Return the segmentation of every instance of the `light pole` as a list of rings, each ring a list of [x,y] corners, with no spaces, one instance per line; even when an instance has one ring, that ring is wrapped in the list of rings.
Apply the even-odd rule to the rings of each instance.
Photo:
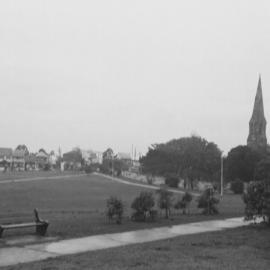
[[[224,183],[223,174],[223,169],[224,171],[223,166],[224,168],[223,163],[223,152],[221,152],[221,169],[220,182],[221,180],[220,185],[221,185],[220,190],[220,196],[223,197],[223,181]]]

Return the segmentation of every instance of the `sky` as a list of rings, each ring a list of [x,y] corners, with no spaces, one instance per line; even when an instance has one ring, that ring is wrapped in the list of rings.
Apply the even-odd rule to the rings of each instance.
[[[261,74],[266,119],[270,122],[270,0],[219,0],[190,1],[172,0],[101,0],[97,1],[81,0],[17,0],[0,1],[0,91],[1,97],[0,114],[1,138],[0,147],[15,147],[19,144],[26,144],[30,150],[34,152],[41,148],[67,151],[76,146],[102,151],[111,146],[115,152],[131,152],[132,144],[138,153],[145,153],[149,146],[176,138],[196,134],[216,143],[225,153],[239,144],[246,144],[248,133],[248,124],[252,112],[259,74]],[[268,124],[267,130],[268,140],[270,132]]]

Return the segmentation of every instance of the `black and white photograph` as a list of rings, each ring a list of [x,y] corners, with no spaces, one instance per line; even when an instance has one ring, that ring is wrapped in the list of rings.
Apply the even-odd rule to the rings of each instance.
[[[229,270],[270,270],[270,28],[270,0],[97,0],[0,0],[0,7],[0,270]]]

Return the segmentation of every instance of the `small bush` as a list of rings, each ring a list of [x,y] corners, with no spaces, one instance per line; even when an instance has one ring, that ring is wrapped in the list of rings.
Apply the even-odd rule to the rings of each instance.
[[[251,220],[253,219],[255,221],[257,217],[262,217],[270,226],[270,186],[266,182],[260,181],[261,182],[256,182],[252,183],[248,186],[247,190],[243,195],[243,200],[246,205],[245,210],[245,219],[247,220]]]
[[[177,188],[179,184],[180,181],[178,177],[173,175],[169,175],[171,176],[167,176],[165,180],[165,184],[170,187]]]
[[[115,218],[117,224],[121,224],[122,223],[122,219],[124,211],[124,206],[122,200],[112,196],[112,197],[109,198],[106,203],[107,207],[106,212],[106,216],[108,217],[109,221],[113,220]]]
[[[173,193],[167,190],[167,189],[166,185],[165,187],[162,187],[158,190],[157,191],[159,197],[158,198],[158,205],[160,209],[164,209],[165,211],[165,218],[167,218],[168,219],[170,214],[170,210],[173,205]]]
[[[85,166],[84,170],[86,174],[90,174],[94,171],[93,170],[91,165],[86,165],[88,166]]]
[[[238,179],[232,182],[231,183],[231,190],[236,194],[243,194],[244,188],[244,182],[242,180]]]
[[[203,210],[203,212],[201,213],[208,215],[218,214],[219,213],[217,207],[215,206],[219,203],[219,199],[215,198],[214,196],[214,192],[213,188],[207,188],[198,199],[198,208],[202,208]]]
[[[191,194],[187,192],[186,192],[182,198],[178,200],[174,206],[174,208],[178,210],[178,209],[182,209],[183,210],[183,214],[189,213],[190,212],[189,209],[190,204],[193,198]]]
[[[135,210],[135,211],[132,216],[132,219],[136,221],[145,221],[148,214],[150,217],[150,211],[152,211],[155,204],[154,198],[152,192],[141,192],[139,196],[135,198],[133,202],[132,203],[131,208]]]

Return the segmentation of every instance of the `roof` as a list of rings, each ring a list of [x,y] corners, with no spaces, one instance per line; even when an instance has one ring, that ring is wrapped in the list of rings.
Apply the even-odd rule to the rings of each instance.
[[[11,157],[12,155],[12,149],[10,148],[0,148],[0,157]]]
[[[42,151],[38,152],[36,155],[36,157],[39,157],[44,158],[42,157],[47,158],[48,158],[49,155],[45,153]]]

